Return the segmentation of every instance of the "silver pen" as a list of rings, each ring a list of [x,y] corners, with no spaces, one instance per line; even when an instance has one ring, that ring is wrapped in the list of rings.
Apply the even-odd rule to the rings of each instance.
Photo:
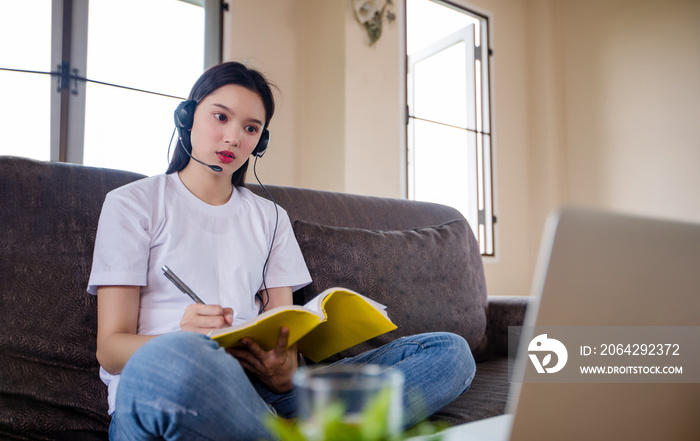
[[[174,285],[184,293],[188,295],[191,299],[197,303],[204,304],[204,302],[183,282],[165,265],[162,268],[162,269],[166,278],[171,281]]]

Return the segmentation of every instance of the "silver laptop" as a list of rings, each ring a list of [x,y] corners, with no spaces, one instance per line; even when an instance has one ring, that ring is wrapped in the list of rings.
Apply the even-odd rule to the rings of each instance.
[[[520,342],[511,394],[511,406],[505,415],[452,428],[447,439],[512,440],[700,440],[700,382],[682,383],[618,383],[546,383],[519,382],[528,363],[528,344],[533,338],[534,327],[629,326],[659,327],[700,326],[700,225],[578,209],[566,209],[549,218],[544,234],[532,289],[533,307],[529,308]],[[697,361],[700,351],[693,355]],[[699,328],[687,328],[697,332]]]

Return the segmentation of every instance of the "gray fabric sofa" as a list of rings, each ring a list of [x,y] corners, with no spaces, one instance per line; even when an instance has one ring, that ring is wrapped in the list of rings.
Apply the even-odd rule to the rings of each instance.
[[[12,157],[0,157],[0,439],[23,440],[107,440],[106,389],[98,377],[98,364],[95,358],[96,300],[85,292],[91,261],[96,226],[105,195],[109,190],[143,177],[139,174],[60,163],[50,163]],[[398,329],[335,356],[348,356],[410,333],[448,330],[466,337],[477,361],[477,373],[471,388],[433,418],[457,424],[504,413],[509,387],[508,326],[521,326],[527,301],[524,297],[487,297],[481,257],[474,236],[461,214],[449,207],[411,201],[350,195],[296,188],[268,186],[277,203],[288,211],[314,282],[294,295],[299,304],[329,286],[344,286],[363,293],[385,304]],[[266,196],[259,186],[248,185],[256,193]]]

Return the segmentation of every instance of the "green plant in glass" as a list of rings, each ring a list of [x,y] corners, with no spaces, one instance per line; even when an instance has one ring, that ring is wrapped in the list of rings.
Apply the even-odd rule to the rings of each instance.
[[[349,421],[345,418],[345,408],[343,404],[338,402],[331,404],[316,414],[313,423],[304,423],[304,428],[296,421],[272,417],[266,422],[272,435],[281,441],[400,441],[410,437],[433,435],[429,440],[438,441],[442,438],[439,432],[446,427],[446,424],[438,424],[427,421],[423,422],[403,433],[390,435],[388,426],[387,417],[391,398],[390,391],[386,389],[379,393],[368,404],[362,412],[359,418]]]

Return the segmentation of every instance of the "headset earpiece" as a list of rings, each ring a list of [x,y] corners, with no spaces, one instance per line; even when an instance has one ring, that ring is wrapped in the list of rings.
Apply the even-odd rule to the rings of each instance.
[[[176,109],[174,113],[174,117],[175,125],[181,137],[182,137],[182,132],[190,130],[192,128],[194,115],[197,104],[197,102],[193,100],[187,100],[180,103]]]
[[[258,143],[252,153],[254,155],[258,157],[262,157],[269,145],[270,139],[270,133],[268,129],[264,129],[262,133]]]

